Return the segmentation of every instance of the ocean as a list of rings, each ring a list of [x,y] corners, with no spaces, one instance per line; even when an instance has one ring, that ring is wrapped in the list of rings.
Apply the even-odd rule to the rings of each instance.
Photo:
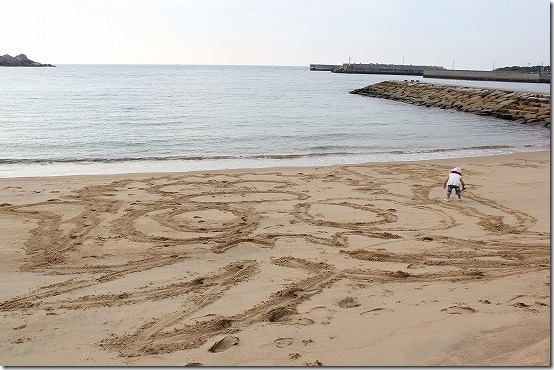
[[[404,103],[349,94],[351,90],[386,80],[405,80],[535,91],[549,93],[549,84],[538,84],[437,80],[406,76],[338,74],[310,71],[308,67],[258,66],[160,65],[60,65],[55,68],[0,68],[0,177],[45,176],[147,172],[177,172],[201,170],[293,166],[321,166],[339,164],[465,157],[550,149],[550,129],[462,112],[417,106]]]

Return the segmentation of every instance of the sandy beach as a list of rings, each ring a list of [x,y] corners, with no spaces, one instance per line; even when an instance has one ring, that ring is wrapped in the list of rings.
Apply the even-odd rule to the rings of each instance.
[[[254,169],[184,173],[112,175],[0,179],[0,298],[1,324],[0,357],[4,366],[202,366],[507,366],[550,366],[550,152],[537,152],[485,157],[396,163],[373,163],[325,167]],[[461,201],[444,202],[443,182],[452,167],[461,166],[466,187]]]

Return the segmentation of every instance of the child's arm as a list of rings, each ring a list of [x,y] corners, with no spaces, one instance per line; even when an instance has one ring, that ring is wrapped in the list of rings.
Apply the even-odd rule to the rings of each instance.
[[[449,179],[449,178],[448,176],[444,182],[443,187],[444,190],[446,187],[447,183]]]
[[[460,181],[462,185],[462,190],[465,190],[465,184],[463,180],[461,178]]]

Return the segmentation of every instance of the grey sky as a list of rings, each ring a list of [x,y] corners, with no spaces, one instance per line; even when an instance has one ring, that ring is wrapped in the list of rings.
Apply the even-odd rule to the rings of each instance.
[[[31,59],[45,63],[62,64],[128,63],[135,64],[213,64],[292,65],[306,66],[311,63],[341,64],[351,58],[354,63],[426,64],[440,66],[459,69],[490,69],[500,66],[550,64],[551,31],[550,26],[551,2],[545,0],[222,0],[0,0],[0,54],[15,55],[23,52]]]

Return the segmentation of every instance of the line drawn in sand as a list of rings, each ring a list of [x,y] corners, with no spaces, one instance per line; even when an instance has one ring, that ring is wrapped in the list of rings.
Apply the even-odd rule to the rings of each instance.
[[[395,282],[447,282],[488,280],[550,268],[549,234],[531,231],[537,220],[528,214],[470,192],[465,194],[473,205],[449,206],[429,196],[435,185],[433,178],[443,167],[417,164],[375,165],[350,167],[317,169],[294,175],[273,172],[269,174],[239,171],[226,174],[168,175],[117,181],[108,184],[90,185],[72,192],[61,190],[54,199],[15,204],[0,203],[0,215],[15,221],[27,220],[35,225],[24,245],[25,257],[19,264],[19,270],[58,277],[60,282],[36,287],[28,293],[15,297],[4,297],[0,305],[1,312],[46,312],[62,314],[66,310],[85,310],[100,306],[107,310],[153,302],[173,302],[175,308],[156,316],[155,312],[133,329],[115,331],[99,343],[101,347],[127,357],[143,356],[201,347],[214,341],[210,352],[225,351],[239,343],[237,333],[257,323],[306,326],[328,324],[336,311],[320,306],[303,313],[300,306],[340,281],[353,285]],[[238,306],[234,314],[205,313],[237,288],[276,267],[298,272],[299,277],[277,286],[269,296],[258,302]],[[110,292],[108,288],[129,277],[150,274],[170,268],[180,272],[175,281],[142,282],[131,290]],[[283,251],[283,240],[295,240],[297,245],[319,247],[333,264],[295,256],[293,251]],[[479,226],[482,233],[493,236],[485,243],[478,237],[456,238],[449,235],[449,231],[468,221]],[[182,265],[194,270],[195,264],[206,259],[217,261],[215,270],[187,274]],[[232,252],[239,247],[249,251],[254,248],[269,251],[258,259],[240,258]],[[453,306],[441,310],[449,314],[474,313],[474,308]],[[354,297],[347,297],[336,304],[341,308],[354,308],[361,305]],[[359,313],[363,315],[389,314],[393,312],[385,307],[378,307]],[[423,218],[438,220],[423,231],[418,220]],[[273,344],[280,348],[290,345],[290,338],[277,338]],[[381,263],[403,266],[390,271],[380,267]],[[395,187],[389,178],[396,178],[407,186]],[[315,184],[320,191],[311,194],[309,184]],[[527,300],[515,299],[513,303],[531,304]],[[387,176],[388,180],[379,180],[375,173]],[[382,295],[394,294],[385,290]]]

